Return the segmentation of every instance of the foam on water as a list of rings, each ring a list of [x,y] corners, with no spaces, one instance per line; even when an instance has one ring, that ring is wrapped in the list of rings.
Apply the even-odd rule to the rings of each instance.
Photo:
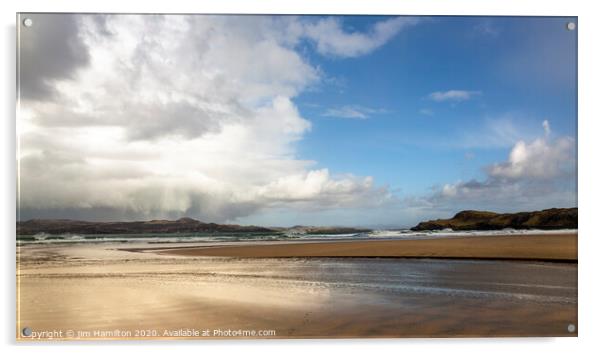
[[[273,241],[290,241],[294,240],[305,241],[352,240],[385,239],[413,239],[436,238],[467,236],[531,235],[536,234],[563,234],[576,232],[576,230],[523,230],[509,229],[486,231],[454,231],[450,229],[435,231],[414,231],[407,229],[399,230],[376,230],[371,232],[361,233],[333,234],[290,234],[277,232],[260,234],[250,233],[240,233],[236,234],[228,233],[214,233],[206,234],[200,233],[166,234],[143,234],[131,235],[127,234],[97,235],[63,234],[56,235],[44,233],[33,235],[21,235],[17,237],[17,245],[37,244],[86,243],[139,243],[150,244],[173,243],[203,243]]]

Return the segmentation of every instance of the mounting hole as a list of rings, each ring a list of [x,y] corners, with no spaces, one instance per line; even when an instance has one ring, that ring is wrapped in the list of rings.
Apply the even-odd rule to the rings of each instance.
[[[576,329],[576,328],[574,324],[569,324],[567,327],[568,332],[570,333],[574,333]]]
[[[576,24],[573,22],[568,22],[566,25],[567,30],[572,31],[576,29]]]
[[[33,24],[33,20],[30,18],[25,18],[23,21],[23,25],[26,27],[31,27]]]
[[[32,329],[28,327],[26,327],[22,329],[22,332],[23,336],[27,337],[31,336],[32,332]]]

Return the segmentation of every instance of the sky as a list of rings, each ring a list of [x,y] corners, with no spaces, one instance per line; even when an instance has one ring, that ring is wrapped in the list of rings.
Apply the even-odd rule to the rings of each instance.
[[[106,221],[193,218],[203,221],[273,226],[310,225],[339,225],[381,227],[409,227],[425,219],[450,217],[460,210],[471,209],[512,212],[577,206],[577,123],[576,60],[577,30],[567,31],[567,24],[576,18],[551,17],[272,16],[28,14],[32,27],[18,26],[18,219],[59,218]]]

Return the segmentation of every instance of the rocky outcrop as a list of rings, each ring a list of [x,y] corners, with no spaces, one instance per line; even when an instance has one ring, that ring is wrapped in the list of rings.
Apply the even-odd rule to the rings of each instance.
[[[492,212],[468,210],[459,212],[452,219],[441,219],[422,222],[411,229],[415,231],[451,229],[456,230],[498,230],[507,228],[520,229],[539,229],[543,230],[560,229],[576,229],[578,222],[578,208],[554,208],[539,211],[512,213],[505,213],[501,214]]]

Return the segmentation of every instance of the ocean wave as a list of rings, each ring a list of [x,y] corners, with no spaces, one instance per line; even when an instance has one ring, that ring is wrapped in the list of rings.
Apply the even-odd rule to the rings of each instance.
[[[289,234],[285,233],[263,234],[233,234],[229,233],[219,234],[168,234],[106,235],[56,234],[40,233],[30,236],[17,236],[17,245],[63,243],[150,243],[154,244],[161,243],[205,243],[271,241],[289,241],[293,240],[304,241],[311,241],[379,239],[385,240],[437,238],[463,236],[491,236],[514,235],[551,234],[573,233],[577,230],[525,230],[509,229],[486,231],[458,231],[448,230],[426,231],[414,231],[407,229],[397,230],[376,230],[364,233],[332,234]]]

